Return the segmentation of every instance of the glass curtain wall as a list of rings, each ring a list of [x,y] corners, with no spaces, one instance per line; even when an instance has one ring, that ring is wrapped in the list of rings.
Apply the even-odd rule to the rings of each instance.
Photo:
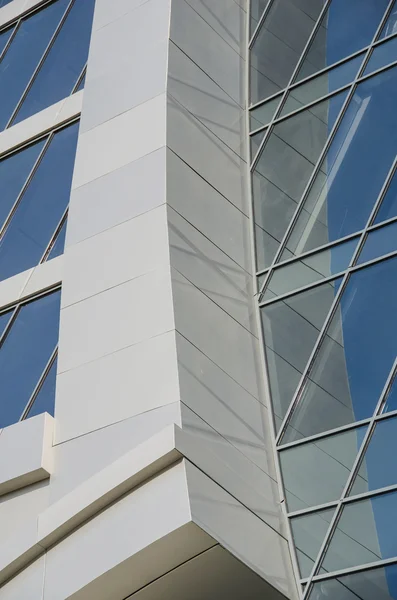
[[[66,97],[81,88],[88,53],[95,0],[55,0],[24,16],[13,23],[0,30],[0,131],[15,124]]]
[[[397,193],[397,0],[273,0],[263,3],[251,0],[250,81],[250,120],[251,178],[259,303],[274,424],[283,489],[303,597],[308,600],[397,600],[397,470],[393,456],[397,437]]]

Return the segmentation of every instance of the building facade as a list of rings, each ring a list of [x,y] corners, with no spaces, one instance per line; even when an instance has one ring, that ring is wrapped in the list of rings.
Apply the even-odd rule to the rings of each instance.
[[[397,600],[397,474],[395,468],[397,307],[396,194],[397,12],[392,0],[0,0],[0,600],[257,600]]]

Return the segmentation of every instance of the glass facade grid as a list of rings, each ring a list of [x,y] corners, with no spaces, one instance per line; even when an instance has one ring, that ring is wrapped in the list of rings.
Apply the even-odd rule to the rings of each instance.
[[[16,21],[10,29],[8,24],[4,31],[0,31],[0,130],[5,129],[77,91],[84,85],[84,70],[87,59],[94,6],[96,0],[52,0],[43,6],[36,8]]]
[[[397,435],[397,386],[393,385],[396,369],[397,346],[395,308],[397,300],[397,237],[396,148],[385,138],[376,146],[379,129],[376,118],[384,118],[385,130],[396,130],[387,116],[386,99],[395,104],[397,93],[392,84],[397,63],[396,2],[352,1],[330,0],[323,8],[286,85],[259,97],[251,82],[251,128],[257,139],[263,135],[260,147],[251,160],[257,263],[258,298],[262,319],[266,364],[277,448],[280,457],[289,452],[294,464],[301,452],[321,463],[332,461],[335,474],[347,458],[333,459],[329,447],[345,453],[351,441],[337,446],[337,440],[354,440],[359,430],[366,431],[365,437],[350,448],[355,462],[347,468],[344,489],[332,497],[314,498],[311,506],[296,500],[291,505],[291,472],[299,480],[303,475],[302,467],[280,467],[292,538],[295,534],[292,522],[306,524],[295,547],[295,568],[299,569],[305,600],[341,600],[333,590],[335,578],[325,570],[363,573],[364,580],[374,565],[397,564],[397,551],[387,533],[387,518],[380,516],[397,486],[392,459],[388,460],[382,432],[387,432],[391,443]],[[308,203],[313,216],[331,227],[330,215],[311,201],[309,193],[317,187],[334,161],[345,171],[342,182],[351,197],[350,203],[353,211],[365,209],[361,222],[325,239],[319,236],[295,249],[289,245],[290,237]],[[312,146],[305,149],[304,157],[315,156],[315,165],[292,215],[279,192],[273,193],[274,184],[285,193],[290,161],[286,153],[276,154],[277,144],[271,145],[278,124],[297,121],[287,142],[302,153],[301,136],[313,136],[306,121],[295,117],[308,113],[309,109],[317,112],[329,129],[320,153]],[[360,138],[356,131],[361,132],[360,148],[373,147],[378,155],[372,163],[365,164],[365,153],[357,154],[357,168],[361,169],[362,189],[354,180],[346,151]],[[360,518],[366,527],[359,527],[354,560],[344,545],[345,520],[341,519],[346,506],[349,523]],[[326,494],[327,476],[334,471],[329,467],[310,474],[305,493],[310,494],[316,486]],[[267,27],[274,3],[269,4],[251,43],[251,67],[258,64],[258,42],[262,28]],[[348,73],[351,58],[361,63],[358,73],[338,88],[335,76],[339,64]],[[328,113],[317,110],[325,100],[334,98],[341,89],[349,91],[341,110],[328,104]],[[268,174],[271,163],[280,164],[280,177],[258,187],[258,164],[261,177]],[[312,71],[303,68],[314,47],[317,54]],[[373,563],[369,543],[367,554],[360,549],[369,534],[377,550],[372,549]],[[348,126],[348,144],[342,145],[337,141],[346,122]],[[258,207],[264,198],[270,208],[257,221]],[[371,95],[378,82],[388,82],[374,101]],[[346,594],[346,599],[370,600],[362,589],[359,594]],[[333,516],[327,528],[318,516],[320,511]],[[284,215],[284,231],[274,229],[281,210]],[[320,408],[336,401],[340,404],[329,415]],[[364,113],[375,126],[371,132],[363,123]],[[302,179],[302,161],[296,163],[296,177]],[[336,37],[346,34],[346,45],[342,48]],[[371,191],[365,182],[369,175],[376,184]],[[397,597],[388,585],[387,600]],[[325,593],[321,591],[320,580],[329,583]],[[378,462],[386,463],[386,467],[375,473]],[[331,544],[332,560],[324,558]],[[325,316],[319,320],[320,303]],[[264,250],[272,256],[262,260]],[[308,389],[314,398],[308,404]],[[343,194],[344,188],[339,185],[338,196]],[[343,552],[350,562],[343,564]],[[266,148],[266,159],[259,163]],[[265,115],[262,121],[254,115]]]

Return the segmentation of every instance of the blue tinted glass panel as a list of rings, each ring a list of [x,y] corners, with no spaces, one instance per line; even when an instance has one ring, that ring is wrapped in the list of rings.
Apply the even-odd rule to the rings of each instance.
[[[254,134],[250,136],[251,161],[254,159],[266,132],[266,130],[261,130],[261,131]]]
[[[5,341],[0,350],[0,379],[1,383],[0,404],[0,427],[5,427],[19,420],[26,405],[57,344],[60,312],[60,292],[58,291],[22,306]]]
[[[6,54],[0,64],[0,130],[4,129],[36,68],[70,0],[59,0],[44,9],[23,20]]]
[[[397,153],[397,115],[395,99],[397,95],[397,68],[395,67],[366,80],[358,86],[317,175],[287,244],[288,250],[297,254],[310,250],[360,230],[365,226],[373,206],[376,201]]]
[[[277,97],[266,102],[258,106],[250,111],[250,128],[252,131],[257,129],[263,126],[268,124],[272,119],[282,97],[278,96]]]
[[[397,452],[397,418],[392,418],[377,423],[369,444],[365,453],[364,458],[351,490],[350,495],[354,495],[359,494],[389,486],[397,483],[397,463],[395,459]]]
[[[0,8],[10,3],[13,0],[0,0]]]
[[[0,315],[0,337],[2,336],[7,326],[14,311],[10,311]]]
[[[379,223],[390,218],[397,216],[397,177],[395,174],[391,181],[376,217],[374,223]]]
[[[394,34],[397,33],[397,3],[395,2],[388,18],[379,38],[380,39],[381,39]]]
[[[0,161],[0,227],[2,226],[22,189],[26,182],[29,175],[47,139],[43,139],[19,152],[15,153]]]
[[[65,221],[62,226],[57,236],[54,244],[48,256],[47,260],[49,260],[63,254],[64,250],[66,231],[66,229],[67,221]]]
[[[284,438],[284,442],[319,433],[366,418],[371,417],[394,362],[397,352],[397,320],[395,316],[397,301],[397,258],[392,258],[355,272],[351,277],[342,297],[338,308],[321,345],[302,392],[300,400],[292,417]],[[300,340],[299,332],[294,332]]]
[[[309,600],[397,600],[397,565],[391,565],[386,567],[368,570],[315,583],[309,596]]]
[[[326,571],[331,572],[341,569],[363,565],[383,559],[393,558],[397,556],[397,492],[377,496],[370,499],[351,503],[345,506],[323,561],[322,566]]]
[[[54,415],[55,394],[56,386],[57,360],[55,359],[35,399],[33,404],[28,413],[27,418],[29,418],[45,412],[49,413],[50,415]]]
[[[0,249],[0,279],[4,279],[38,264],[46,249],[68,205],[75,157],[78,129],[77,123],[56,133],[35,174],[20,202],[1,242]]]
[[[71,94],[87,60],[95,0],[84,0],[75,2],[67,18],[33,84],[14,122],[18,122]]]
[[[290,91],[286,102],[281,112],[281,116],[285,115],[329,94],[350,83],[353,81],[362,63],[364,54],[360,55],[341,65],[330,70],[323,74],[316,77],[305,83],[303,83]]]
[[[0,36],[0,54],[2,53],[6,45],[10,38],[12,33],[14,30],[14,28],[12,28],[8,30],[1,33]]]
[[[364,72],[364,76],[387,65],[397,60],[397,38],[392,38],[392,39],[374,48],[373,52],[367,65]]]
[[[348,0],[332,0],[329,8],[326,13],[310,47],[307,55],[299,72],[298,79],[306,77],[337,62],[370,44],[390,0]]]
[[[369,233],[364,246],[361,252],[358,260],[358,264],[377,258],[397,250],[397,223],[392,223],[392,224],[382,227]]]

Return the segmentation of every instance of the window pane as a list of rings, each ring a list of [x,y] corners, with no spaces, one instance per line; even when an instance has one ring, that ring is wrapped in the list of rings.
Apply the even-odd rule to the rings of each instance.
[[[1,190],[0,201],[0,227],[2,227],[21,191],[26,182],[29,175],[45,144],[47,137],[38,142],[29,146],[21,151],[13,154],[0,161],[0,186]]]
[[[294,290],[327,277],[337,274],[345,270],[349,265],[353,254],[357,245],[358,237],[354,239],[309,256],[300,261],[296,261],[287,265],[278,268],[274,270],[267,287],[267,289],[277,296]]]
[[[397,94],[397,67],[383,72],[365,81],[358,86],[315,180],[287,245],[291,252],[298,254],[328,243],[360,230],[364,227],[396,155],[397,149],[397,138],[395,134],[397,127],[397,112],[395,108],[395,98]]]
[[[397,33],[397,3],[395,2],[388,18],[379,38],[380,39],[381,39],[394,34]]]
[[[309,598],[311,600],[397,600],[397,565],[391,565],[383,568],[373,569],[315,583]]]
[[[394,38],[374,48],[369,61],[363,75],[371,74],[370,73],[387,65],[397,60],[397,38]]]
[[[4,427],[18,421],[58,341],[58,334],[60,307],[60,292],[58,291],[24,305],[21,309],[5,341],[0,350],[0,378],[1,384],[0,407],[0,427]]]
[[[251,65],[250,80],[251,102],[255,103],[270,96],[286,86],[291,77],[323,6],[324,0],[301,0],[297,2],[293,0],[275,0],[258,34],[251,50]]]
[[[296,432],[301,435],[308,436],[372,416],[374,410],[396,357],[397,345],[397,321],[395,317],[395,309],[397,302],[397,258],[392,258],[354,273],[348,283],[304,387],[300,402],[296,409],[284,438],[284,442],[300,439]]]
[[[323,568],[329,572],[374,562],[378,560],[397,557],[397,491],[370,498],[372,499],[359,501],[347,505],[343,508],[343,512],[322,563]]]
[[[0,279],[4,279],[38,264],[46,249],[55,231],[68,204],[69,200],[78,131],[78,124],[74,124],[56,133],[31,182],[21,200],[1,242],[0,249]]]
[[[27,416],[29,418],[37,415],[46,412],[53,416],[54,414],[55,397],[56,385],[57,359],[55,359],[41,387]]]
[[[290,448],[280,452],[280,459],[288,510],[294,511],[340,499],[352,467],[362,443],[367,427],[360,427],[315,441]]]
[[[379,223],[383,221],[391,218],[397,216],[397,175],[394,174],[386,193],[382,201],[381,205],[374,221],[375,224]]]
[[[261,310],[261,314],[269,373],[273,404],[273,410],[278,417],[283,418],[287,411],[293,394],[325,320],[334,298],[334,281],[293,296],[282,301],[265,306]]]
[[[282,109],[281,116],[285,115],[337,90],[353,81],[363,60],[363,53],[357,57],[305,83],[304,83],[290,91],[286,103]]]
[[[395,458],[397,451],[397,418],[392,418],[384,421],[378,422],[373,433],[362,463],[353,485],[350,495],[359,494],[389,486],[397,483],[397,465]]]
[[[0,64],[0,130],[4,129],[36,68],[58,24],[68,5],[69,0],[56,0],[58,1],[22,21],[14,38],[5,56]]]
[[[295,546],[297,551],[300,573],[302,578],[309,577],[319,550],[324,540],[334,513],[335,509],[333,508],[291,519],[291,524]]]
[[[2,53],[6,45],[10,38],[13,31],[14,31],[14,27],[12,28],[7,30],[1,33],[0,34],[0,54]],[[0,6],[1,8],[1,4],[0,2]]]
[[[71,94],[87,60],[91,30],[91,26],[95,0],[84,0],[75,2],[43,65],[13,123],[18,122]]]
[[[332,0],[313,41],[299,73],[298,80],[306,77],[337,62],[370,44],[387,7],[389,0],[348,0]]]
[[[358,264],[377,258],[397,250],[397,223],[392,223],[392,224],[382,227],[369,233],[363,248],[359,256]]]
[[[66,232],[67,220],[65,220],[57,236],[54,244],[48,256],[47,260],[54,258],[63,254],[64,250]]]
[[[345,91],[287,119],[276,124],[263,150],[253,173],[253,192],[255,221],[258,228],[274,240],[274,244],[266,244],[261,237],[257,237],[257,251],[258,271],[270,265],[278,248],[278,243],[284,235],[327,139],[346,97]]]
[[[250,111],[250,129],[254,130],[264,125],[267,125],[272,119],[282,97],[278,96],[277,97],[265,103],[260,105],[254,109]]]

